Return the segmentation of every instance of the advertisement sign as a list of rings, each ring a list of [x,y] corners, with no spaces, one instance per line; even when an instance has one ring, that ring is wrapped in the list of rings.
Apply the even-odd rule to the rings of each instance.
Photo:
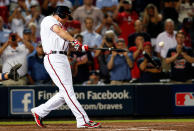
[[[175,100],[176,106],[183,106],[181,107],[185,106],[184,107],[190,106],[194,106],[194,96],[193,98],[194,92],[180,92],[182,93],[178,92],[180,93],[175,93]]]
[[[32,89],[11,89],[10,92],[10,110],[11,114],[31,114],[31,107],[32,109],[35,105],[34,96],[35,96],[34,94],[34,90]]]
[[[129,115],[133,114],[134,96],[133,90],[133,86],[129,86],[122,85],[124,86],[75,86],[74,89],[77,98],[80,103],[89,116],[114,116]],[[58,88],[57,87],[49,86],[42,86],[38,87],[28,87],[28,89],[24,87],[10,87],[10,115],[21,114],[31,114],[30,109],[36,106],[38,106],[46,102],[58,92]],[[59,117],[68,116],[73,116],[73,115],[67,104],[64,104],[56,110],[52,111],[51,112],[48,116],[61,116]],[[64,97],[66,96],[65,94]]]
[[[176,85],[172,85],[172,104],[174,108],[173,109],[173,114],[194,114],[194,89],[193,84],[178,84]]]

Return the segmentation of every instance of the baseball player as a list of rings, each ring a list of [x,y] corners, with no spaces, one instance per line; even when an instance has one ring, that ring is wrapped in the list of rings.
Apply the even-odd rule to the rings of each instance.
[[[0,81],[11,79],[17,81],[19,79],[19,75],[17,71],[22,65],[20,64],[16,64],[16,65],[12,67],[9,73],[0,73]]]
[[[47,115],[53,110],[57,109],[65,103],[67,104],[76,118],[77,122],[77,128],[95,128],[100,127],[100,123],[94,122],[89,119],[86,113],[78,101],[75,95],[72,82],[72,77],[71,70],[67,55],[67,52],[70,47],[72,47],[77,51],[85,51],[89,50],[87,45],[83,45],[73,38],[62,26],[69,19],[73,19],[70,15],[71,13],[68,7],[64,6],[57,6],[52,16],[48,16],[44,18],[40,25],[41,27],[40,33],[42,42],[43,49],[46,55],[45,54],[44,61],[44,65],[47,71],[55,84],[59,89],[59,92],[45,103],[37,107],[31,109],[32,115],[34,116],[36,124],[41,127],[45,127],[42,122],[42,118],[43,118]]]

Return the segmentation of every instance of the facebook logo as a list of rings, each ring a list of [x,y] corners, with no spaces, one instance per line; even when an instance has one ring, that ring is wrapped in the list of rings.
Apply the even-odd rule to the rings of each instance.
[[[32,89],[12,89],[10,93],[11,107],[11,114],[31,114],[31,108],[33,108],[35,104],[33,103],[35,102],[34,97],[34,90]]]

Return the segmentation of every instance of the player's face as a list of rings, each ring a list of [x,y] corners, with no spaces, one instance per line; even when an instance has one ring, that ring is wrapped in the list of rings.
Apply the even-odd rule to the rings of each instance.
[[[59,22],[63,24],[64,24],[68,21],[68,17],[63,18],[63,19],[59,17]]]

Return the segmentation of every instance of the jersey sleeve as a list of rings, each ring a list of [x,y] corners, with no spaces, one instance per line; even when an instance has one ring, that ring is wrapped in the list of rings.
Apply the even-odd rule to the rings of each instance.
[[[47,28],[51,30],[52,30],[52,29],[54,25],[58,25],[57,21],[56,21],[52,19],[48,19],[44,21],[45,22],[41,24],[43,24],[43,27],[44,25],[46,29]]]

